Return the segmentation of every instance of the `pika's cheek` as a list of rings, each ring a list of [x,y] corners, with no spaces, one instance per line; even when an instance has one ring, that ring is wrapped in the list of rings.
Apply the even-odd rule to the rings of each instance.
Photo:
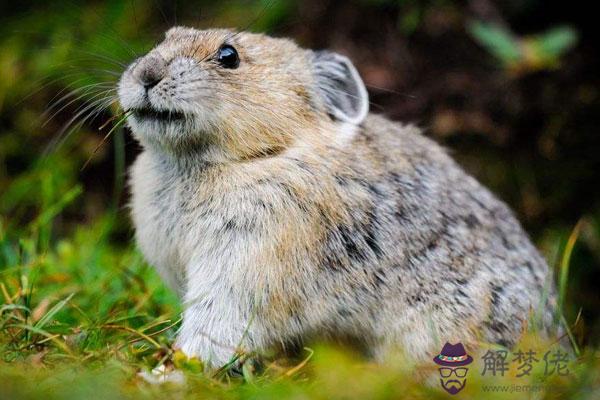
[[[173,77],[178,77],[178,76],[182,77],[190,73],[194,73],[197,70],[199,70],[199,66],[198,62],[190,58],[186,57],[177,57],[170,62],[169,69],[169,74]]]

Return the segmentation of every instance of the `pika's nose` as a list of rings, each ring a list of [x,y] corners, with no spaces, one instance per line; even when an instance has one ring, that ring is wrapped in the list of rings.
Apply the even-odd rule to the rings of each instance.
[[[150,54],[141,59],[134,69],[133,72],[134,77],[148,90],[157,84],[166,76],[167,68],[166,62],[159,54]]]

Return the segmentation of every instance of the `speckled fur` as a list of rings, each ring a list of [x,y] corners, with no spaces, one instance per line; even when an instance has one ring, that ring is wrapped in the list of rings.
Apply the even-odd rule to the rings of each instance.
[[[311,73],[311,51],[298,48],[292,41],[254,34],[174,28],[155,50],[174,68],[196,60],[194,66],[169,73],[152,106],[190,113],[184,125],[174,127],[130,119],[129,124],[144,148],[131,170],[132,212],[139,248],[184,301],[184,318],[176,345],[214,367],[226,364],[237,347],[250,352],[285,346],[314,338],[352,338],[380,361],[393,349],[400,349],[418,359],[432,356],[444,341],[469,343],[480,340],[511,346],[526,326],[532,311],[541,309],[546,326],[552,321],[554,293],[548,268],[508,208],[459,167],[437,144],[421,135],[419,129],[392,122],[381,116],[370,114],[359,124],[344,123],[329,116]],[[226,40],[240,51],[240,68],[222,71],[207,58]],[[132,74],[135,62],[120,82],[121,103],[126,110],[139,98]],[[200,88],[175,80],[188,74],[205,83]],[[181,87],[200,95],[181,100]],[[542,292],[549,292],[548,301],[542,305]]]

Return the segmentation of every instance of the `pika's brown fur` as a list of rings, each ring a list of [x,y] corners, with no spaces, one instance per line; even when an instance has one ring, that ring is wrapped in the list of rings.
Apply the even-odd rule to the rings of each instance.
[[[131,170],[132,210],[140,250],[184,300],[184,318],[177,343],[187,354],[201,357],[210,366],[224,365],[237,349],[257,351],[319,337],[351,338],[379,360],[391,350],[400,349],[418,359],[431,357],[444,341],[469,343],[480,340],[511,346],[537,312],[545,329],[552,323],[554,290],[547,266],[507,207],[466,173],[437,144],[423,136],[417,128],[394,123],[379,115],[367,114],[368,100],[363,83],[348,59],[336,54],[301,49],[290,40],[224,30],[201,31],[176,27],[167,33],[166,40],[124,72],[119,88],[122,108],[133,113],[128,123],[145,149]],[[220,61],[224,46],[233,47],[240,58],[235,68]]]

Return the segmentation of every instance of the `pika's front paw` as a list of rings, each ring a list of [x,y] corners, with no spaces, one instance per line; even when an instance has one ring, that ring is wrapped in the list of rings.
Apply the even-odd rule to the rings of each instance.
[[[174,348],[181,351],[189,358],[196,358],[200,359],[207,370],[215,370],[235,361],[239,358],[240,353],[235,346],[219,342],[215,339],[210,338],[206,336],[198,336],[191,338],[180,336],[176,342]]]

